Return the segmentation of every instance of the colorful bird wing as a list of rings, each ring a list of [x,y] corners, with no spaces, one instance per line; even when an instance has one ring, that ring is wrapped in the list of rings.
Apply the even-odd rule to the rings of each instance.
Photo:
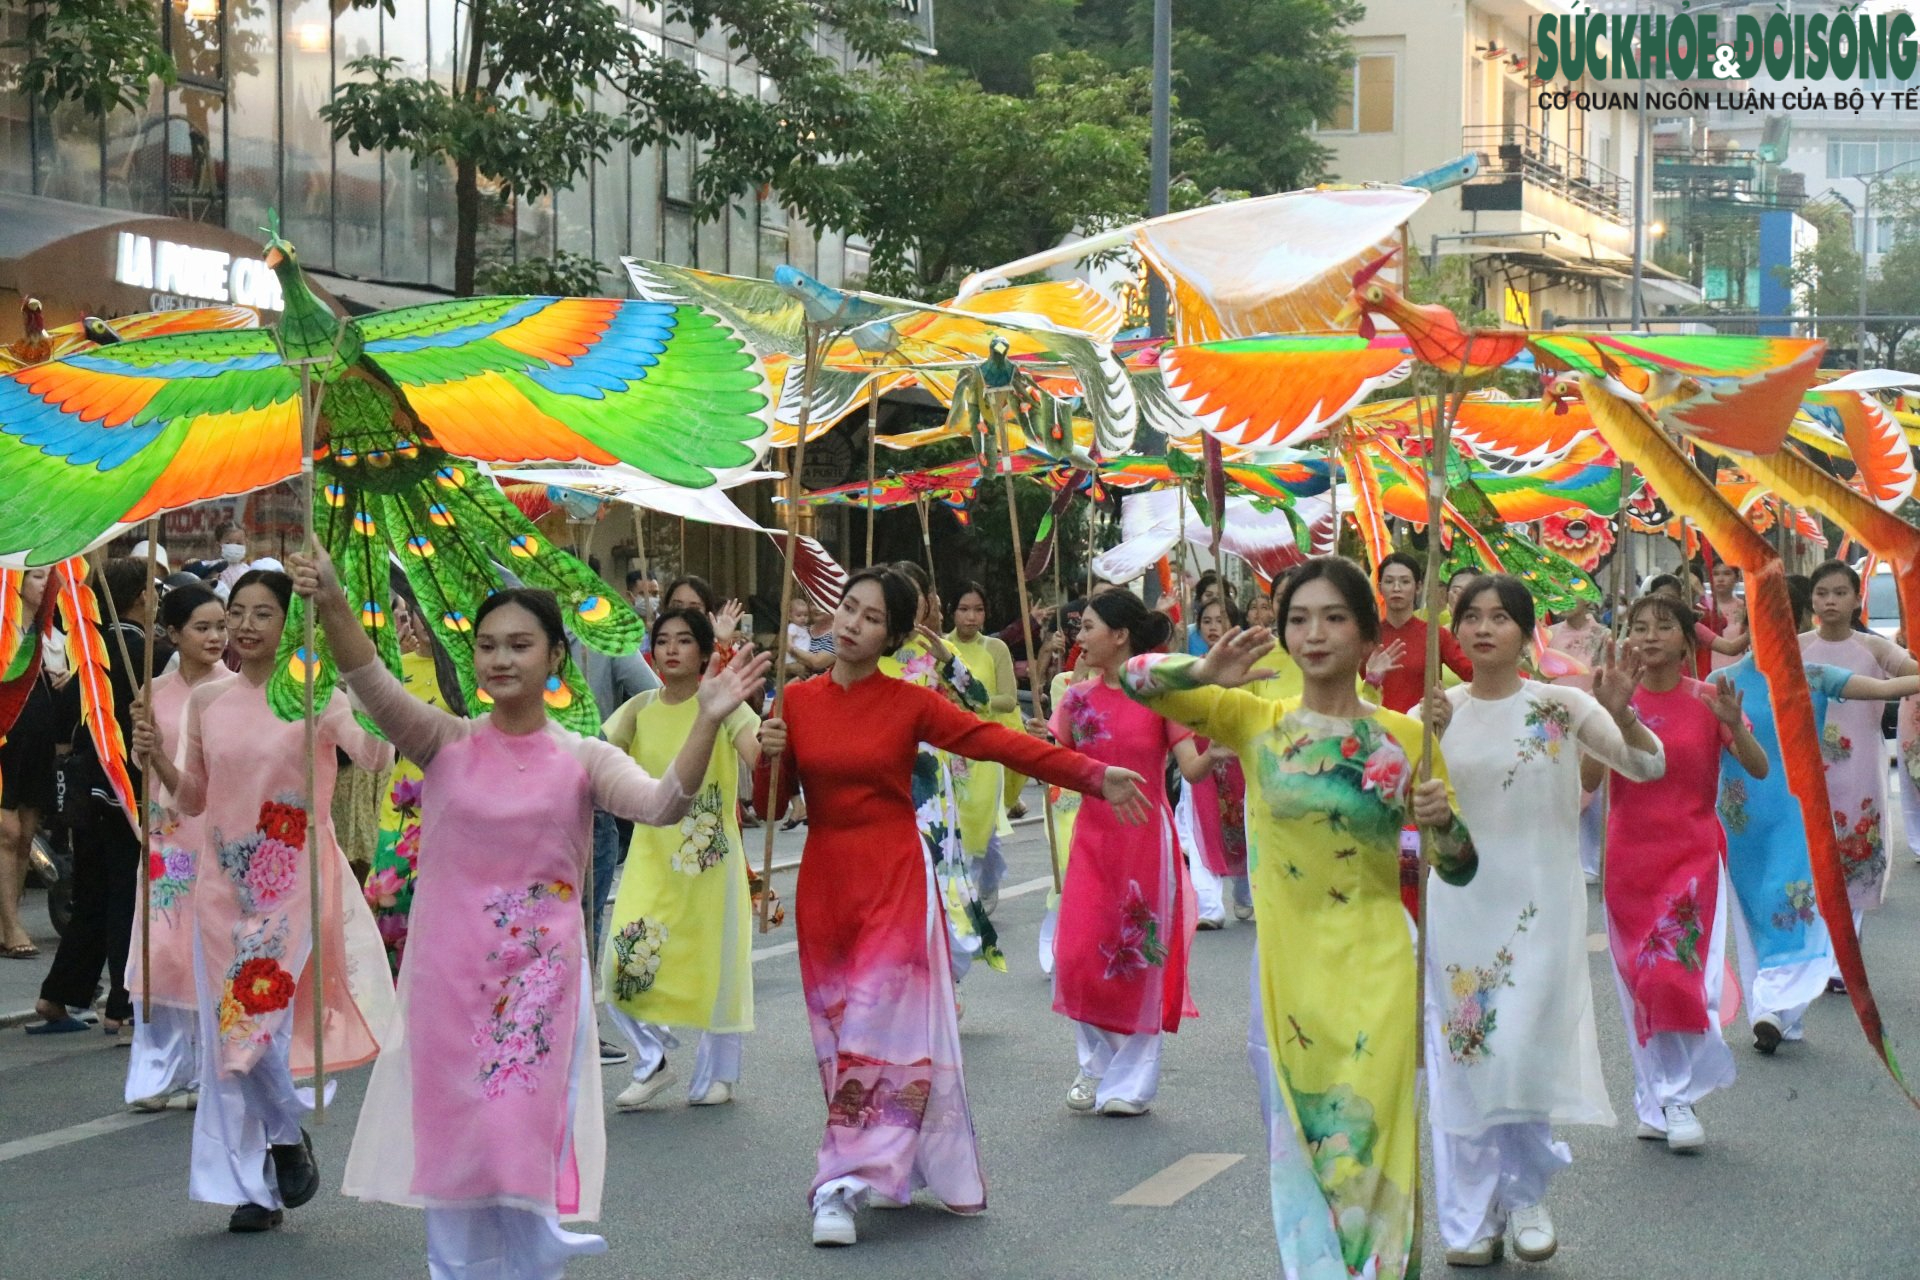
[[[1393,343],[1377,344],[1351,334],[1329,335],[1272,335],[1169,348],[1160,353],[1159,368],[1170,399],[1222,443],[1244,447],[1292,446],[1321,433],[1375,388],[1400,381],[1413,367],[1406,350]]]
[[[1809,349],[1824,346],[1819,340],[1760,336],[1703,334],[1664,335],[1584,333],[1532,334],[1531,346],[1548,366],[1605,376],[1627,366],[1645,371],[1660,370],[1701,378],[1744,378],[1803,359]],[[1627,380],[1628,390],[1645,393],[1645,379]]]
[[[1594,429],[1582,402],[1544,399],[1504,401],[1470,397],[1462,402],[1453,422],[1454,439],[1484,458],[1510,461],[1515,464],[1554,462],[1566,456],[1580,439],[1591,436]]]
[[[1916,476],[1912,450],[1899,423],[1877,399],[1869,393],[1816,391],[1806,396],[1806,407],[1817,420],[1842,434],[1846,453],[1857,469],[1858,477],[1870,499],[1888,511],[1896,510],[1914,492]]]
[[[663,263],[622,257],[636,294],[647,301],[699,305],[721,316],[763,357],[782,355],[797,360],[805,353],[805,315],[800,301],[770,281],[726,275]]]
[[[1470,477],[1493,504],[1502,520],[1508,523],[1530,523],[1558,513],[1581,511],[1610,515],[1619,507],[1621,473],[1616,459],[1602,442],[1589,435],[1573,445],[1563,459],[1544,466],[1528,468],[1516,474],[1507,466],[1478,457]]]
[[[21,651],[21,641],[25,624],[23,604],[19,595],[22,576],[18,571],[0,568],[0,681],[14,676],[13,666]],[[4,738],[7,726],[0,724],[0,739]]]
[[[811,404],[806,413],[808,442],[814,441],[837,426],[843,419],[864,407],[876,379],[880,396],[912,381],[909,375],[855,371],[824,367],[816,369]],[[792,448],[801,417],[803,379],[798,363],[784,356],[773,356],[765,360],[771,392],[777,401],[773,431],[768,441],[771,448]]]
[[[128,768],[128,748],[115,709],[114,691],[108,673],[112,663],[100,627],[100,613],[96,596],[86,581],[87,562],[76,557],[57,564],[47,586],[49,593],[57,594],[59,612],[66,631],[69,666],[79,691],[81,713],[99,761],[129,822],[138,828],[138,798]],[[129,685],[138,687],[139,674],[127,672]]]
[[[1771,454],[1780,448],[1808,390],[1817,375],[1824,343],[1807,343],[1793,360],[1737,379],[1698,383],[1698,392],[1659,409],[1658,416],[1663,426],[1715,448],[1746,454]]]
[[[247,492],[285,480],[299,470],[298,378],[284,364],[271,330],[239,330],[174,335],[108,346],[0,375],[0,510],[0,561],[14,565],[48,564],[85,551],[150,516],[210,499]]]
[[[845,591],[850,576],[822,544],[810,537],[801,534],[795,547],[794,570],[796,582],[817,606],[829,612],[837,608]],[[778,553],[784,557],[786,533],[774,530],[766,530]]]
[[[982,316],[991,316],[1084,333],[1103,341],[1112,341],[1124,323],[1123,311],[1089,283],[1074,279],[987,290],[962,299],[949,299],[941,304],[944,308]]]
[[[712,484],[718,475],[755,465],[767,446],[774,404],[762,366],[737,331],[717,315],[693,305],[591,298],[482,297],[431,303],[382,313],[356,321],[367,362],[392,381],[439,448],[461,457],[485,462],[627,463],[670,483],[698,489]]]
[[[104,322],[121,343],[177,334],[211,331],[255,329],[260,325],[259,313],[250,307],[226,306],[139,313],[114,318]],[[95,349],[100,345],[88,333],[84,321],[50,330],[49,335],[54,341],[53,358]]]

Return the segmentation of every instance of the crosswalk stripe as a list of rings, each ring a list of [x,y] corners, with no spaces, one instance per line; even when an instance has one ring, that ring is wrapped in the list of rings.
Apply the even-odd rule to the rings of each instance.
[[[1246,1157],[1237,1153],[1194,1153],[1181,1158],[1110,1202],[1119,1206],[1169,1207]]]

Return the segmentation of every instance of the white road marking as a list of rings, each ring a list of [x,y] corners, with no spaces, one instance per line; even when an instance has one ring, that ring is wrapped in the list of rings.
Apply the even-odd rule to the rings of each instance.
[[[143,1125],[167,1117],[167,1112],[143,1113],[121,1112],[64,1128],[0,1144],[0,1163],[54,1149],[73,1143]]]
[[[1114,1206],[1170,1207],[1213,1178],[1246,1158],[1242,1153],[1193,1153],[1182,1158],[1111,1201]]]

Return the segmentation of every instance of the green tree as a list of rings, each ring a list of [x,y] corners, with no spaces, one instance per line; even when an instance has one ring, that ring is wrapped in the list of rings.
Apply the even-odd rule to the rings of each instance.
[[[1071,232],[1092,230],[1145,212],[1150,85],[1144,71],[1113,72],[1084,52],[1035,57],[1031,98],[989,92],[960,70],[895,59],[876,76],[870,98],[872,134],[886,143],[845,162],[841,171],[860,196],[853,224],[872,244],[870,284],[877,289],[922,299],[948,296],[966,272],[1052,247]]]
[[[974,0],[939,4],[935,10],[937,51],[940,62],[966,70],[989,92],[1026,96],[1034,91],[1031,61],[1039,55],[1056,52],[1065,47],[1065,34],[1072,21],[1077,0]]]
[[[844,226],[853,211],[853,193],[831,157],[863,145],[867,108],[857,80],[815,47],[818,27],[831,25],[856,55],[878,58],[899,48],[905,29],[893,20],[890,0],[636,0],[639,5],[700,34],[720,29],[737,55],[751,59],[779,90],[775,102],[704,81],[694,67],[648,45],[607,0],[465,0],[460,64],[451,85],[409,72],[399,58],[366,57],[348,65],[359,80],[341,85],[321,114],[352,149],[409,153],[416,165],[447,164],[453,168],[456,213],[454,287],[463,296],[475,288],[484,180],[505,198],[534,197],[570,185],[616,147],[668,143],[700,147],[693,202],[699,215],[716,215],[743,192],[765,184],[778,190],[785,204],[815,225]],[[359,8],[387,0],[349,0]]]
[[[21,92],[49,108],[73,102],[93,116],[104,117],[117,109],[137,110],[147,103],[153,77],[172,84],[176,69],[161,44],[159,22],[152,0],[27,0],[24,36],[3,46],[24,52],[12,79]]]
[[[1177,167],[1200,191],[1243,190],[1263,194],[1299,188],[1325,177],[1329,152],[1310,136],[1315,121],[1329,115],[1347,89],[1351,53],[1343,29],[1365,15],[1360,0],[1177,0],[1174,10],[1173,69],[1180,113],[1192,124],[1191,136],[1176,154]],[[1150,67],[1152,0],[1081,0],[1066,40],[1069,46],[1094,50],[1118,68]]]
[[[1859,311],[1862,263],[1859,253],[1854,249],[1850,217],[1844,209],[1826,200],[1804,204],[1799,214],[1813,224],[1818,238],[1814,244],[1796,253],[1787,268],[1777,268],[1807,311],[1815,315],[1847,315]],[[1832,342],[1851,342],[1858,329],[1848,322],[1822,322],[1816,326],[1816,335]]]

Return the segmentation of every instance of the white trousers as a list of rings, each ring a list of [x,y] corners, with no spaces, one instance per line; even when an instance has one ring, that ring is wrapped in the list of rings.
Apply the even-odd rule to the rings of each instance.
[[[179,1090],[198,1087],[198,1010],[185,1010],[165,1005],[155,1005],[149,1013],[142,1010],[136,994],[134,1003],[136,1015],[125,1089],[125,1102],[132,1104],[143,1099],[162,1096]]]
[[[301,1142],[301,1125],[310,1111],[310,1090],[296,1090],[288,1066],[291,1028],[275,1036],[263,1055],[248,1072],[228,1074],[215,1069],[207,1071],[194,1121],[189,1192],[191,1199],[225,1205],[252,1203],[269,1208],[283,1207],[268,1147]]]
[[[1193,791],[1191,785],[1183,785],[1179,800],[1174,810],[1174,823],[1176,838],[1185,859],[1193,885],[1198,919],[1224,924],[1226,917],[1223,895],[1223,880],[1210,871],[1201,852],[1201,839],[1193,808]]]
[[[1434,1189],[1442,1238],[1449,1249],[1465,1249],[1481,1239],[1502,1234],[1509,1212],[1543,1202],[1552,1176],[1572,1163],[1567,1145],[1553,1140],[1550,1125],[1541,1121],[1497,1125],[1471,1137],[1442,1131],[1437,1113],[1430,1115],[1435,1177]]]
[[[1099,1082],[1095,1107],[1117,1100],[1137,1104],[1148,1104],[1157,1093],[1159,1059],[1162,1036],[1159,1032],[1128,1035],[1113,1033],[1086,1023],[1074,1022],[1079,1069]]]
[[[470,1208],[429,1208],[425,1210],[430,1280],[562,1280],[569,1259],[607,1253],[607,1243],[602,1237],[563,1230],[553,1218],[516,1208],[489,1206]]]
[[[698,1040],[693,1071],[687,1092],[689,1098],[701,1098],[716,1081],[737,1085],[741,1071],[743,1036],[738,1033],[717,1033],[702,1031]],[[637,1021],[616,1007],[609,1006],[609,1014],[633,1048],[632,1079],[637,1082],[649,1077],[664,1063],[669,1050],[680,1047],[680,1042],[666,1026]]]
[[[1837,972],[1830,948],[1814,958],[1760,969],[1743,914],[1736,911],[1732,917],[1738,971],[1744,995],[1747,1020],[1751,1028],[1762,1015],[1770,1015],[1780,1023],[1782,1039],[1789,1041],[1803,1040],[1803,1017],[1813,1000],[1825,992],[1827,982]],[[1809,938],[1826,939],[1825,921],[1817,918],[1808,927]]]
[[[1605,815],[1606,805],[1604,795],[1598,795],[1582,810],[1579,826],[1580,856],[1581,870],[1590,880],[1600,875],[1605,837]]]
[[[1641,1045],[1634,1027],[1632,998],[1614,965],[1614,977],[1627,1033],[1627,1043],[1635,1075],[1634,1104],[1639,1121],[1665,1131],[1664,1106],[1696,1103],[1717,1089],[1732,1085],[1736,1074],[1734,1058],[1722,1035],[1720,1013],[1723,991],[1729,914],[1738,909],[1732,898],[1730,886],[1722,870],[1712,932],[1704,969],[1709,1028],[1701,1033],[1657,1032]]]
[[[1058,920],[1058,904],[1047,907],[1040,926],[1038,944],[1038,962],[1041,973],[1045,975],[1051,975],[1054,967],[1054,943]]]
[[[1920,793],[1899,757],[1896,745],[1893,785],[1900,797],[1902,818],[1907,848],[1916,859],[1920,859]]]

